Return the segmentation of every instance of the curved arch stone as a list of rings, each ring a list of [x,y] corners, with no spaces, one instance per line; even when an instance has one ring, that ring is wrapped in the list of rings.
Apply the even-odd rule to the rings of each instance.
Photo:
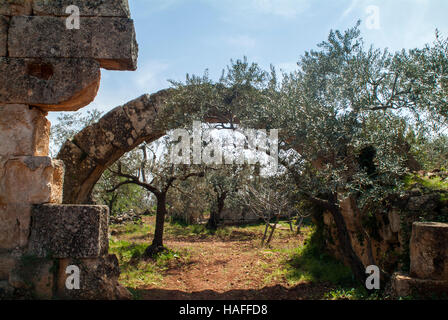
[[[144,142],[152,142],[165,135],[166,127],[161,119],[164,112],[164,102],[173,90],[169,89],[160,91],[151,95],[146,94],[121,106],[117,107],[109,112],[96,123],[80,131],[72,140],[65,143],[58,154],[57,159],[63,160],[66,166],[65,175],[63,204],[81,204],[89,202],[89,197],[94,186],[105,170],[122,156]]]

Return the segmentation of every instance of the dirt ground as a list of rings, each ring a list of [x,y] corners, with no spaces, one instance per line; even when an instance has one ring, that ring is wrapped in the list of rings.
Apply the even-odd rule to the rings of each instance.
[[[181,236],[167,233],[165,237],[165,244],[168,248],[178,251],[189,251],[189,259],[185,264],[175,265],[165,271],[161,284],[144,286],[137,289],[141,299],[146,300],[168,299],[173,300],[177,299],[194,300],[212,299],[217,300],[224,299],[233,300],[286,300],[319,299],[327,292],[334,287],[330,284],[320,284],[303,282],[295,283],[288,280],[283,271],[285,267],[285,262],[292,250],[303,243],[304,238],[284,228],[276,233],[270,248],[264,248],[260,246],[260,230],[237,228],[232,228],[230,234],[224,239],[214,236],[210,237],[196,236]]]

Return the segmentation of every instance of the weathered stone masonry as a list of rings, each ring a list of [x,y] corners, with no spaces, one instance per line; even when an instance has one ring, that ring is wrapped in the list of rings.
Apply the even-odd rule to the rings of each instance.
[[[127,0],[0,0],[0,298],[33,297],[44,299],[59,298],[92,299],[112,299],[129,297],[129,293],[118,284],[119,269],[116,257],[108,254],[108,208],[101,206],[73,205],[61,205],[63,197],[64,162],[48,158],[50,124],[46,117],[48,111],[75,111],[87,105],[96,97],[100,81],[100,68],[115,70],[135,70],[138,50]],[[66,267],[70,265],[77,265],[81,271],[81,290],[67,290],[65,283],[67,276]],[[67,29],[65,8],[70,5],[77,5],[80,10],[80,29]]]

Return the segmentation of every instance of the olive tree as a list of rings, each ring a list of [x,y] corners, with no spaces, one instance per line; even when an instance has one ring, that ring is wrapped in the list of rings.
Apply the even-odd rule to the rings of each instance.
[[[370,47],[366,48],[360,35],[358,25],[344,32],[331,31],[327,40],[318,45],[318,49],[306,52],[298,62],[296,71],[278,76],[273,67],[269,72],[262,70],[256,63],[248,63],[246,59],[233,61],[217,82],[212,81],[206,74],[202,77],[188,76],[185,83],[173,82],[176,93],[170,103],[195,110],[202,117],[250,128],[281,129],[279,147],[287,154],[292,149],[300,155],[300,161],[289,161],[287,156],[281,159],[282,164],[295,174],[296,190],[302,198],[323,208],[331,214],[336,225],[340,250],[358,280],[363,282],[366,276],[364,265],[354,250],[341,207],[342,200],[350,198],[362,212],[403,187],[402,179],[415,163],[405,138],[410,126],[440,127],[446,125],[447,105],[446,101],[448,60],[446,40],[421,50],[413,50],[394,53]]]
[[[165,250],[163,243],[164,225],[167,214],[167,193],[177,181],[184,181],[191,177],[204,176],[203,169],[188,165],[176,165],[171,163],[168,155],[164,153],[159,154],[153,151],[150,146],[144,144],[140,147],[141,153],[141,157],[131,166],[124,167],[120,160],[117,164],[117,170],[108,169],[118,177],[123,178],[123,180],[107,191],[111,192],[130,184],[138,186],[149,192],[155,196],[157,204],[155,232],[152,243],[145,251],[145,256],[150,257],[157,253]],[[161,159],[157,159],[160,155]]]

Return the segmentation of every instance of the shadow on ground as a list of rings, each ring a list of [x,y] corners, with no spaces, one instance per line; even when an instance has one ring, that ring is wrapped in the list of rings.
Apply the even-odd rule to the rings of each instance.
[[[134,291],[140,300],[306,300],[321,299],[325,293],[335,288],[335,286],[328,284],[305,283],[289,288],[280,285],[276,285],[271,287],[265,287],[261,289],[239,289],[222,292],[218,292],[211,290],[207,290],[196,292],[188,292],[177,290],[155,289],[138,289]]]

